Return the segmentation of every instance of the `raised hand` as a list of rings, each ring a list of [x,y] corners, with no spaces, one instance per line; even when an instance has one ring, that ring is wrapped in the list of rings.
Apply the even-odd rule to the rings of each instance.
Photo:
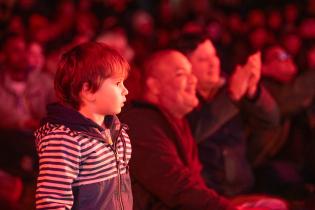
[[[238,101],[245,95],[251,97],[255,94],[257,89],[257,85],[260,79],[261,75],[261,54],[262,53],[258,52],[249,56],[245,65],[243,66],[238,65],[230,78],[230,81],[228,89],[230,96],[232,100]]]
[[[248,88],[248,84],[249,72],[244,70],[244,69],[242,66],[238,65],[230,78],[228,89],[229,94],[232,100],[239,101],[246,93]]]
[[[250,75],[248,79],[248,83],[247,96],[250,97],[254,96],[256,92],[257,88],[257,86],[261,77],[261,52],[258,52],[249,56],[247,62],[244,66],[245,71],[249,71],[248,72]]]

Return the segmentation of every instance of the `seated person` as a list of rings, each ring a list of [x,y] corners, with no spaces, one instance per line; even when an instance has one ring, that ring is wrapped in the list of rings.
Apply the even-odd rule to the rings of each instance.
[[[202,174],[208,186],[223,194],[228,196],[251,192],[254,183],[254,178],[251,167],[246,155],[247,149],[247,127],[254,131],[277,125],[279,120],[278,108],[274,100],[265,89],[263,86],[259,85],[261,68],[260,52],[256,53],[248,57],[247,63],[242,66],[238,66],[229,79],[221,72],[220,63],[215,47],[209,38],[201,33],[184,33],[177,41],[177,48],[181,51],[186,54],[192,65],[192,73],[198,78],[197,87],[197,96],[199,100],[199,106],[189,113],[187,117],[193,134],[198,144],[199,157],[203,167]]]
[[[308,114],[310,114],[312,103],[315,98],[315,70],[299,69],[291,56],[286,51],[283,47],[278,44],[271,44],[264,47],[262,54],[262,84],[266,87],[277,103],[280,111],[281,123],[276,127],[270,130],[265,130],[256,138],[251,139],[249,146],[251,152],[249,155],[255,169],[257,176],[257,189],[266,193],[271,193],[296,199],[304,198],[308,196],[312,191],[308,185],[308,182],[314,183],[314,175],[312,179],[314,169],[313,165],[314,161],[312,157],[314,153],[314,139],[312,136],[311,124],[308,119]]]
[[[40,68],[43,61],[43,57],[37,58],[34,47],[34,43],[29,45],[26,41],[24,37],[18,34],[11,33],[6,35],[3,46],[4,59],[0,71],[0,137],[2,146],[0,150],[0,173],[5,174],[5,177],[13,177],[3,182],[8,184],[12,189],[7,195],[13,194],[18,195],[16,199],[21,199],[27,191],[26,186],[31,185],[35,177],[36,172],[35,165],[37,157],[35,148],[34,137],[32,133],[39,125],[40,118],[44,116],[46,105],[55,99],[53,92],[53,80],[46,74],[42,72]],[[0,187],[6,191],[7,188],[0,183]],[[18,191],[23,191],[22,195]],[[16,185],[21,187],[14,187]]]
[[[174,209],[186,210],[190,209],[199,210],[227,209],[232,210],[240,209],[244,210],[255,209],[273,209],[256,206],[256,203],[245,205],[243,204],[235,205],[225,198],[219,195],[212,189],[207,186],[201,175],[201,165],[198,158],[198,153],[195,141],[191,133],[188,123],[185,118],[185,115],[194,109],[198,104],[198,100],[196,96],[196,87],[197,81],[191,70],[191,65],[187,58],[178,51],[170,50],[166,50],[157,52],[149,58],[145,66],[143,96],[143,101],[133,103],[121,116],[122,121],[129,125],[129,133],[132,140],[133,152],[133,156],[130,163],[134,200],[134,209],[138,210],[161,209],[167,210]],[[278,209],[286,209],[286,205],[282,201],[272,199]]]
[[[55,100],[53,89],[53,82],[52,78],[43,72],[38,70],[34,70],[30,60],[27,56],[31,54],[32,47],[29,49],[23,36],[15,34],[9,34],[5,41],[3,49],[5,57],[0,74],[0,118],[1,116],[0,128],[5,129],[18,129],[28,131],[34,131],[39,125],[40,119],[45,115],[46,105]]]

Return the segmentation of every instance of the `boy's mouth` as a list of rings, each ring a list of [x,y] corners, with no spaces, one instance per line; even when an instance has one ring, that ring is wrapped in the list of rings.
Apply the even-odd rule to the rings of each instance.
[[[124,99],[121,103],[121,104],[123,107],[126,101],[126,99]]]

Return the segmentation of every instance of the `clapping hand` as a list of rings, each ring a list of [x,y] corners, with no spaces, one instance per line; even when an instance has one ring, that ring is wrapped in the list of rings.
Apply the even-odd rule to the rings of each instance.
[[[257,89],[257,85],[260,79],[261,75],[261,54],[262,53],[258,52],[257,53],[250,55],[247,60],[246,64],[242,66],[238,65],[232,75],[230,79],[230,81],[228,89],[230,96],[233,100],[238,101],[245,95],[249,97],[251,97],[255,94]]]
[[[261,77],[261,54],[262,53],[258,52],[250,56],[249,57],[247,63],[246,63],[244,68],[248,68],[249,73],[250,75],[248,81],[247,97],[251,97],[255,95],[257,88],[257,86]]]

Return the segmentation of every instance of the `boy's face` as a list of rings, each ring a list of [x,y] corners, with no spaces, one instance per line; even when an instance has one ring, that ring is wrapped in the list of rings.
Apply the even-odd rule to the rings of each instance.
[[[126,95],[128,94],[128,90],[126,88],[123,83],[126,77],[115,75],[105,79],[102,83],[100,87],[94,94],[94,99],[93,103],[95,110],[96,113],[102,115],[109,115],[116,114],[120,113],[125,101],[126,101]]]

